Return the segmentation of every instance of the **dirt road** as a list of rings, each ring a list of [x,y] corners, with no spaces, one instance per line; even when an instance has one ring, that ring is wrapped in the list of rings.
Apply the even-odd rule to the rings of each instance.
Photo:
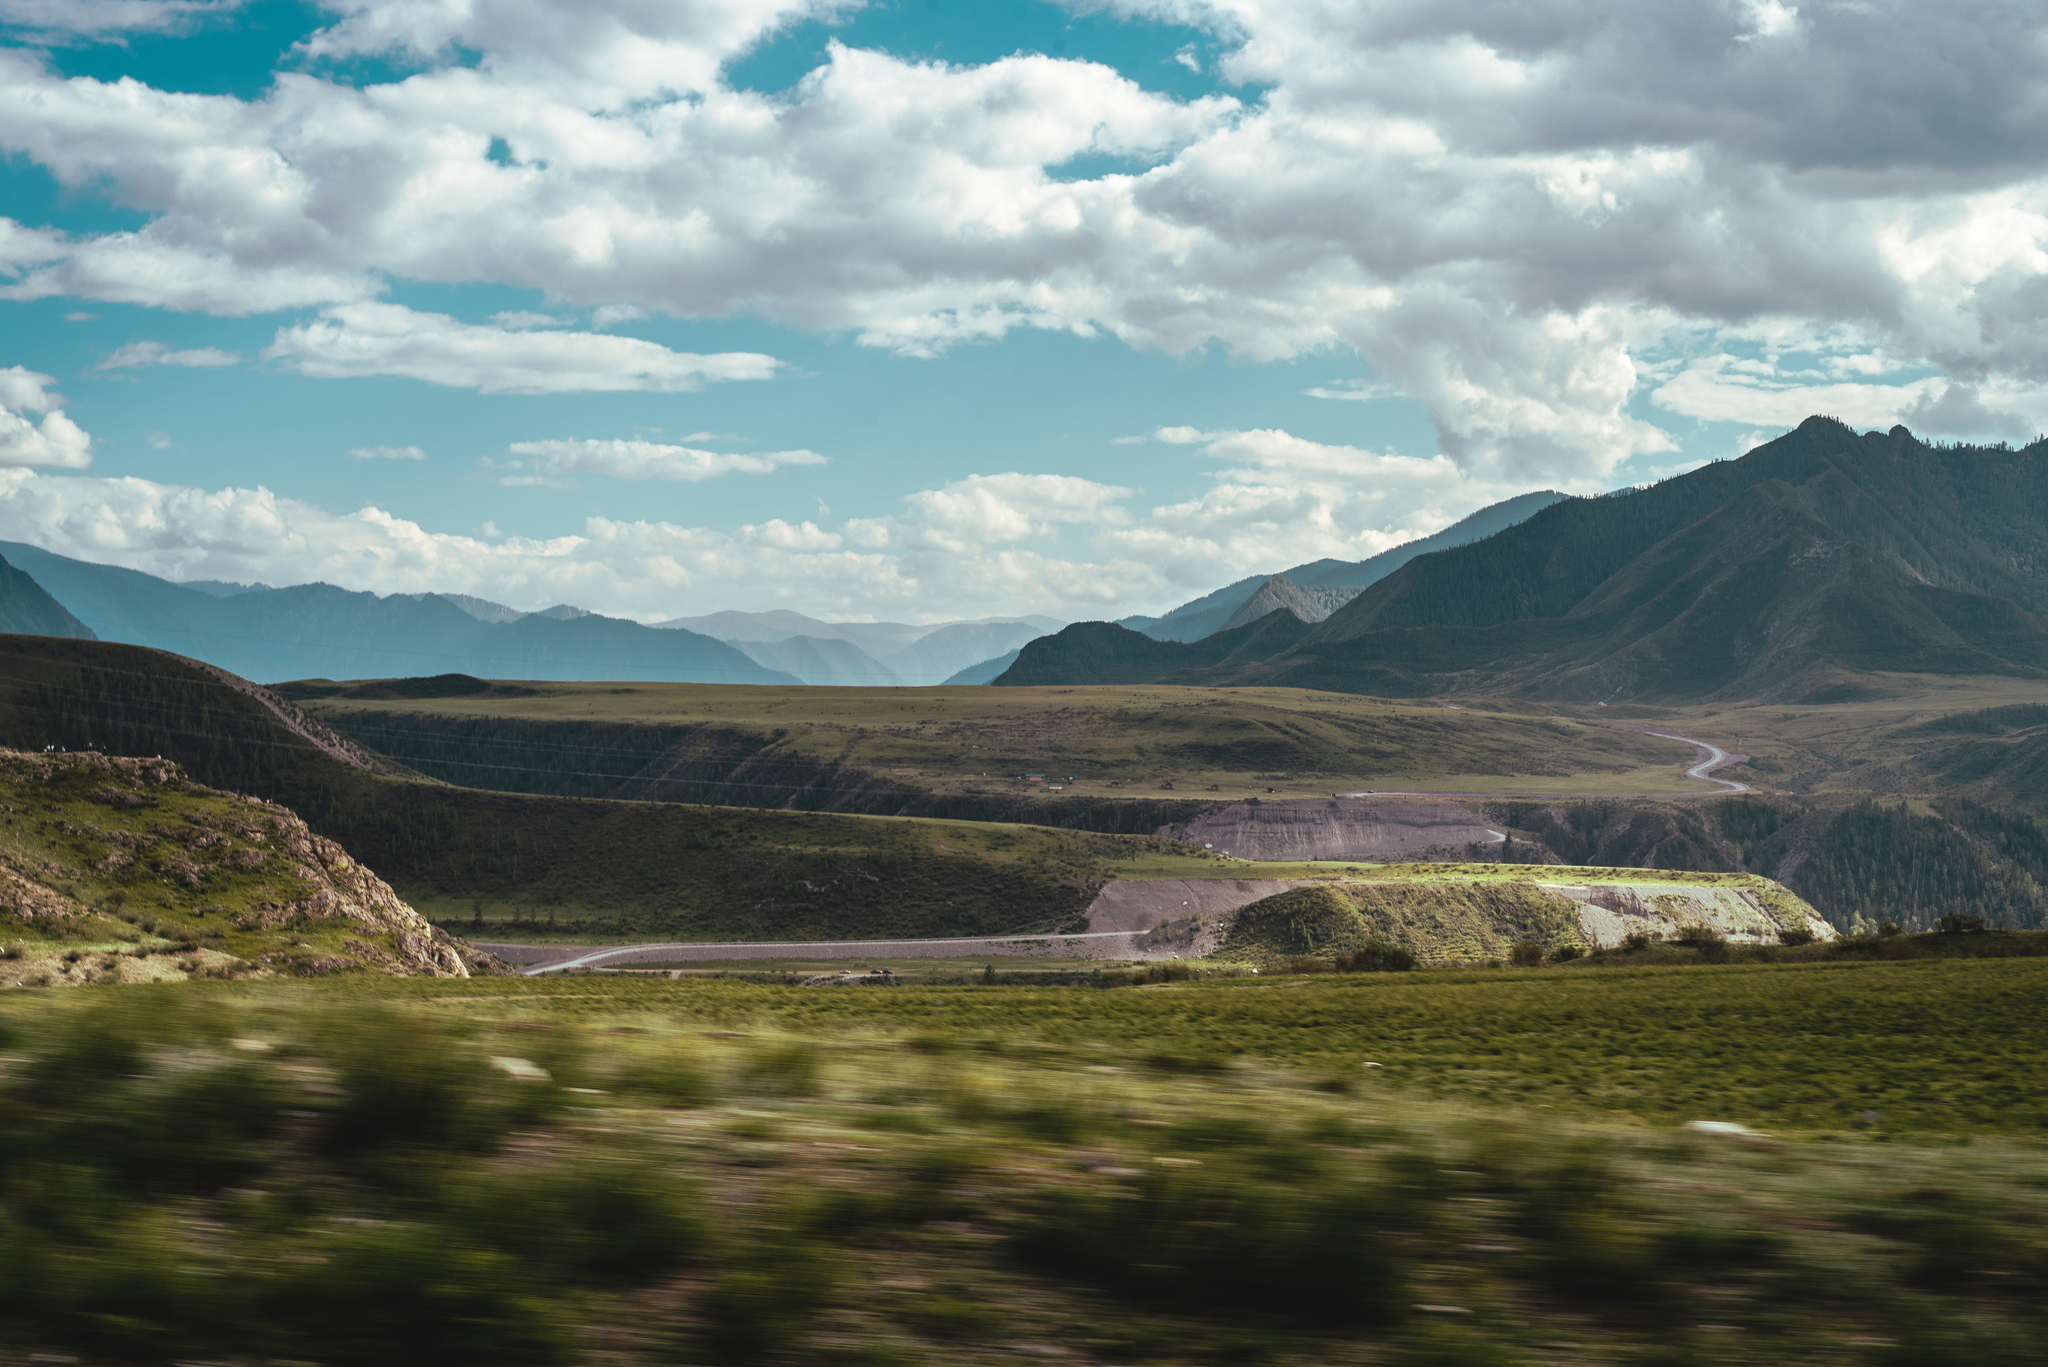
[[[479,947],[510,962],[526,965],[521,970],[530,976],[574,968],[641,962],[695,962],[742,959],[982,958],[1004,956],[1129,959],[1161,957],[1136,947],[1141,931],[1114,931],[1056,935],[886,940],[639,944],[590,949],[578,946],[544,946],[479,943]]]
[[[1523,791],[1415,792],[1395,790],[1365,790],[1335,794],[1343,798],[1372,797],[1426,797],[1446,799],[1505,799],[1550,800],[1640,799],[1705,796],[1698,790],[1684,790],[1609,794],[1557,793]],[[1723,793],[1744,793],[1754,791],[1751,786],[1735,781],[1708,777],[1713,769],[1748,761],[1749,756],[1725,751],[1712,745],[1674,733],[1627,723],[1611,723],[1617,727],[1693,746],[1697,753],[1697,761],[1684,771],[1684,777],[1709,785]]]

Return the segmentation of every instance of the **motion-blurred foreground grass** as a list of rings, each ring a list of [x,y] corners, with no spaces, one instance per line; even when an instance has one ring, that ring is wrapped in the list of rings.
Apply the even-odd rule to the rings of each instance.
[[[595,979],[196,984],[7,998],[0,1075],[0,1351],[112,1361],[387,1363],[963,1363],[1041,1356],[1100,1363],[2033,1363],[2048,1345],[2048,1148],[2041,1144],[2043,960],[1237,979],[1109,990],[993,987],[786,989],[727,982]],[[1774,1136],[1698,1134],[1668,1123],[1688,1116],[1750,1122]]]

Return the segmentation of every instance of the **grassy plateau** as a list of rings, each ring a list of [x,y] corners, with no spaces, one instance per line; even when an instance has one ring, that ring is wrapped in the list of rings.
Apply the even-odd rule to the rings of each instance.
[[[453,781],[488,786],[493,762],[530,770],[545,763],[550,744],[562,767],[592,768],[605,743],[588,733],[464,732],[460,749],[437,753],[450,721],[655,728],[647,738],[650,759],[702,729],[749,734],[778,751],[932,793],[1032,795],[1041,790],[1021,776],[1035,773],[1066,784],[1067,795],[1203,796],[1209,791],[1314,797],[1358,786],[1425,791],[1512,790],[1604,794],[1683,789],[1676,773],[1689,752],[1673,743],[1572,718],[1290,689],[1210,689],[1161,686],[1049,688],[849,688],[507,682],[461,697],[393,698],[390,686],[285,686],[300,705],[374,748]],[[619,781],[659,777],[637,769],[616,771]]]

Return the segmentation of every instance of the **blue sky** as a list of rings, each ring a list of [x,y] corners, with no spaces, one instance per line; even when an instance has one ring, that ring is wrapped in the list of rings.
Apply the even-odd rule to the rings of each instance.
[[[329,6],[224,0],[0,0],[0,537],[168,575],[474,593],[530,608],[565,600],[640,619],[787,606],[829,618],[1092,617],[1161,610],[1235,578],[1329,555],[1358,559],[1534,487],[1588,494],[1733,456],[1817,411],[1952,439],[2028,440],[2047,420],[2032,292],[2045,243],[2036,75],[1984,39],[2040,40],[2008,11],[1903,6],[1881,32],[1848,5],[1617,6],[1603,29],[1564,3],[1526,7],[1548,21],[1510,30],[1486,4],[903,3],[503,4],[476,11],[360,0]],[[1894,81],[1880,120],[1850,103],[1817,112],[1785,72],[1839,70],[1850,87],[1946,43],[1976,74],[1972,101]]]

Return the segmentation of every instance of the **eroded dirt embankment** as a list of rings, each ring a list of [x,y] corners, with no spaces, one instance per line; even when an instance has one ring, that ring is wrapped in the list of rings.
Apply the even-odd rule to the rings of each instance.
[[[1415,853],[1431,847],[1457,847],[1498,842],[1502,836],[1480,814],[1457,802],[1363,797],[1334,797],[1325,799],[1247,800],[1200,816],[1182,826],[1162,827],[1156,834],[1214,848],[1242,858],[1269,861],[1372,859]]]

